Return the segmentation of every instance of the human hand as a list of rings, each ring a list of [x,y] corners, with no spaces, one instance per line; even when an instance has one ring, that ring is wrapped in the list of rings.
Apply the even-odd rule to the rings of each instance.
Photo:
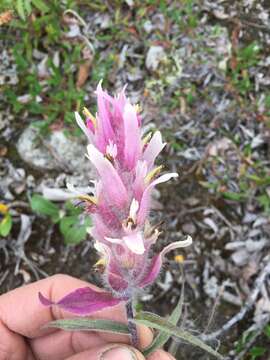
[[[0,297],[0,360],[60,360],[64,359],[71,360],[144,360],[143,356],[139,350],[132,348],[129,344],[129,336],[96,332],[69,332],[55,329],[43,328],[47,323],[54,320],[75,317],[57,307],[48,308],[41,305],[38,299],[38,291],[42,292],[44,296],[53,301],[57,301],[70,292],[78,288],[88,286],[95,287],[75,278],[65,275],[56,275],[51,277],[11,291]],[[125,307],[121,304],[111,308],[107,308],[95,314],[94,317],[126,322]],[[150,329],[143,326],[138,326],[139,341],[141,350],[149,345],[153,339],[153,335]],[[174,360],[174,358],[163,350],[159,350],[149,356],[146,360]]]

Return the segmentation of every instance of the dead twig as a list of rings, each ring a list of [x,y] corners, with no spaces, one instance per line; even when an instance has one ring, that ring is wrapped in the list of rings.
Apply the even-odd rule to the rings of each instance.
[[[220,302],[220,300],[224,292],[224,291],[226,284],[223,284],[220,289],[217,297],[214,302],[209,318],[206,326],[204,330],[204,333],[207,333],[209,330],[213,322],[214,317],[216,313],[216,310]]]
[[[22,261],[28,266],[33,273],[35,277],[38,281],[39,277],[40,279],[39,274],[40,274],[46,278],[47,274],[37,266],[34,262],[29,259],[28,258],[25,253],[25,245],[29,238],[32,232],[31,220],[30,220],[29,216],[25,215],[26,214],[21,214],[21,226],[17,241],[10,245],[13,252],[17,259],[14,271],[14,275],[16,276],[19,272],[20,266]]]
[[[240,311],[221,327],[220,329],[209,334],[205,334],[201,335],[201,339],[204,341],[208,341],[213,340],[221,336],[222,335],[243,319],[247,313],[251,310],[255,303],[261,291],[263,285],[267,276],[270,275],[270,267],[269,258],[267,262],[267,263],[263,268],[260,273],[255,282],[254,287],[248,298],[248,299]]]

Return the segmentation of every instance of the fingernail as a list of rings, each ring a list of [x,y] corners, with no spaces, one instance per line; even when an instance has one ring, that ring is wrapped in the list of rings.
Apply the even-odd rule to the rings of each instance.
[[[138,360],[136,354],[130,349],[126,347],[114,347],[116,348],[109,349],[102,353],[100,360]]]

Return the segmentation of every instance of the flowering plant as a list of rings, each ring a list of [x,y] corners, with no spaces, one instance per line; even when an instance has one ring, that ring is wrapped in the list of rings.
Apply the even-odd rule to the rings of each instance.
[[[84,203],[86,213],[91,215],[93,223],[90,233],[95,240],[95,247],[101,257],[98,264],[104,266],[103,279],[105,291],[100,292],[87,287],[75,290],[55,304],[41,294],[39,296],[41,303],[46,306],[57,305],[63,309],[78,315],[88,315],[104,308],[113,306],[122,302],[126,303],[128,322],[128,331],[131,336],[133,345],[137,345],[137,337],[133,302],[139,290],[154,282],[160,272],[164,256],[168,251],[190,245],[193,241],[189,235],[183,240],[172,243],[165,247],[159,254],[153,255],[153,246],[157,240],[160,233],[158,227],[151,225],[148,219],[148,214],[151,207],[151,194],[155,186],[178,176],[175,172],[160,175],[163,166],[155,166],[155,160],[166,144],[162,142],[161,132],[157,131],[144,137],[142,131],[142,122],[138,106],[132,105],[126,96],[124,88],[115,98],[107,94],[99,84],[96,91],[98,110],[95,118],[88,110],[84,108],[85,122],[78,113],[75,114],[77,123],[88,138],[87,156],[95,168],[97,175],[94,194],[90,195],[77,193],[77,198]],[[149,313],[147,318],[137,318],[137,322],[156,321],[149,319]],[[76,192],[73,186],[69,185],[69,189]],[[59,323],[53,324],[60,327],[64,324]],[[64,326],[68,327],[68,319]]]

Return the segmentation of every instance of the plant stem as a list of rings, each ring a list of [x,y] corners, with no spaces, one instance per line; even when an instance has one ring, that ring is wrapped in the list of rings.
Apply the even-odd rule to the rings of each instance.
[[[138,337],[137,329],[135,324],[129,321],[129,319],[134,319],[134,311],[133,307],[132,300],[131,300],[126,303],[126,312],[128,320],[128,328],[130,333],[131,341],[132,346],[136,347],[134,348],[138,347],[139,340]]]

